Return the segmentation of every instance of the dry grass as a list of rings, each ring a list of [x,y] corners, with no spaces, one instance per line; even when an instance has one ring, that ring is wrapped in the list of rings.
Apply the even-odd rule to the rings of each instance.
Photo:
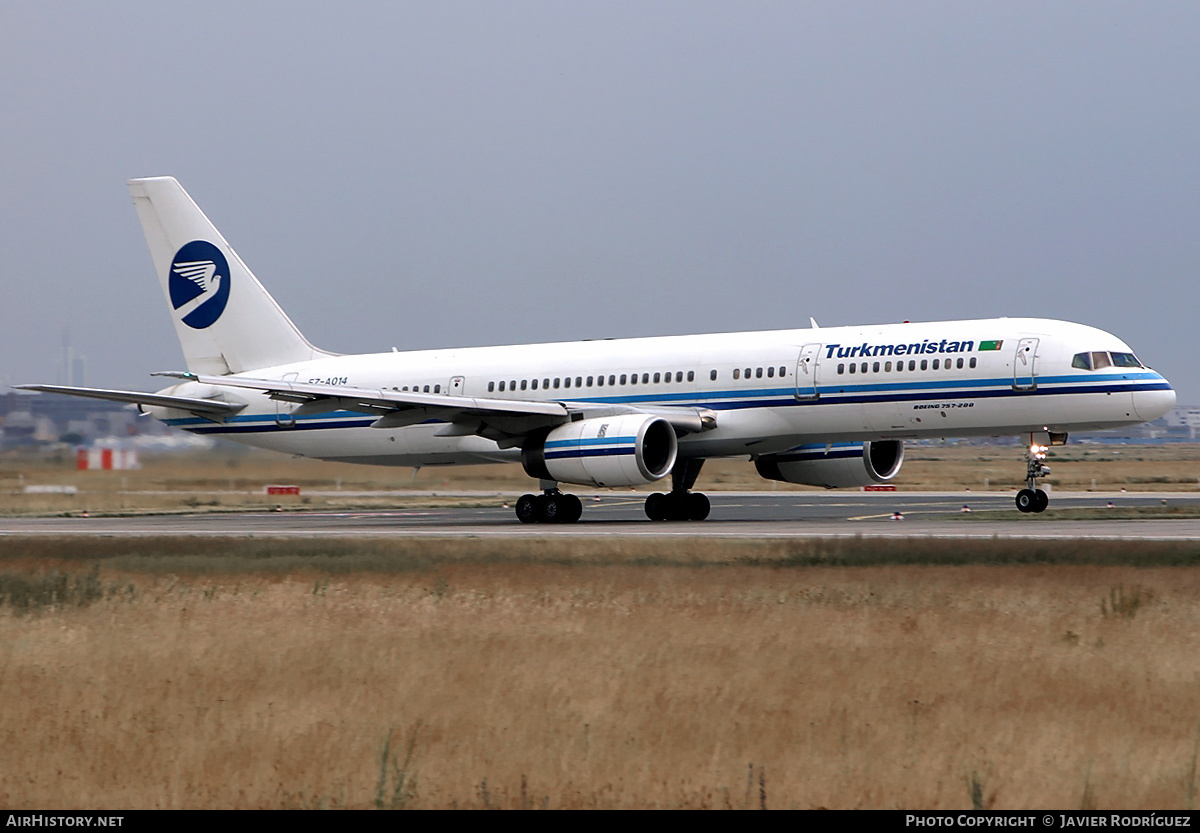
[[[21,611],[0,606],[0,740],[0,804],[12,808],[262,807],[758,807],[1037,808],[1175,808],[1195,802],[1200,666],[1200,574],[1195,569],[1078,564],[925,566],[875,563],[868,544],[841,544],[841,555],[784,544],[721,549],[598,544],[577,558],[546,545],[473,551],[470,543],[358,545],[207,542],[145,542],[52,543],[8,539],[0,550],[0,568],[9,576],[93,575],[103,591]],[[1195,563],[1196,553],[1175,545],[1161,561]],[[871,566],[820,566],[835,559]]]
[[[272,507],[330,509],[441,505],[450,500],[498,503],[535,487],[518,465],[424,468],[415,477],[412,470],[353,465],[292,458],[271,452],[234,450],[205,454],[147,458],[141,470],[122,472],[76,471],[71,456],[0,456],[0,515],[26,514],[260,510]],[[1195,491],[1200,488],[1200,445],[1140,446],[1071,446],[1052,450],[1050,485],[1063,490]],[[906,491],[959,489],[1009,491],[1020,487],[1024,471],[1022,449],[1016,446],[944,446],[910,446],[896,485]],[[707,462],[697,488],[714,492],[733,490],[812,491],[808,487],[764,481],[746,460],[715,460]],[[76,486],[77,495],[23,494],[22,486],[44,484]],[[264,490],[268,484],[300,485],[302,496],[269,497]],[[429,492],[455,493],[464,491],[483,492],[470,498],[430,497]],[[655,482],[638,491],[662,490],[664,484]]]

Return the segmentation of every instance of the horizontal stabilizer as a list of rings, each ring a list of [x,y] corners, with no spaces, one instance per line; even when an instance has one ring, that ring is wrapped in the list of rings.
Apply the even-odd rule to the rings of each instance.
[[[190,412],[200,415],[221,417],[233,414],[245,408],[246,404],[236,404],[212,400],[140,392],[53,385],[14,385],[16,389],[69,395],[111,401],[176,409]]]

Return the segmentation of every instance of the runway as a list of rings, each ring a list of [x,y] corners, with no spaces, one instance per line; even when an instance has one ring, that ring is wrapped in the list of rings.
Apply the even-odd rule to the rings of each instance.
[[[331,537],[578,538],[599,536],[637,538],[719,537],[741,539],[867,537],[877,538],[1167,540],[1200,540],[1200,518],[1104,519],[1105,512],[1164,505],[1200,510],[1200,494],[1055,494],[1045,515],[1020,515],[1009,494],[935,493],[709,493],[713,506],[711,517],[703,522],[649,522],[643,514],[643,493],[582,495],[585,507],[582,521],[571,525],[521,525],[503,504],[515,498],[492,494],[464,496],[464,506],[404,509],[402,502],[393,510],[181,514],[108,517],[0,518],[0,536],[127,536]],[[1095,509],[1095,517],[1081,520],[1056,518],[1054,513],[1074,509]]]

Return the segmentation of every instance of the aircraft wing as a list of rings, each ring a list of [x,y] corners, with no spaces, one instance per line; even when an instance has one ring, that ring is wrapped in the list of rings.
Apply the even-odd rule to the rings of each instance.
[[[124,403],[171,408],[187,411],[206,418],[219,420],[244,409],[246,405],[213,400],[129,391],[55,385],[13,385],[15,389],[63,394]]]
[[[640,412],[660,416],[682,432],[696,432],[714,427],[716,414],[706,409],[614,405],[565,401],[516,400],[352,387],[243,377],[198,375],[188,372],[166,372],[156,374],[195,381],[207,385],[232,387],[260,391],[273,400],[298,403],[297,415],[335,410],[344,410],[379,415],[371,427],[398,428],[435,419],[452,423],[439,433],[443,436],[476,434],[494,439],[506,446],[505,440],[521,436],[533,430],[563,423],[574,419],[623,413]]]

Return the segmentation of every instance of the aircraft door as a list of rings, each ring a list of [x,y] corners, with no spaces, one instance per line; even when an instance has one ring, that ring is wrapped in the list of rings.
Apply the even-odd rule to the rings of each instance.
[[[1035,390],[1037,385],[1037,350],[1039,339],[1035,338],[1024,338],[1019,341],[1014,359],[1014,366],[1013,389],[1018,390]]]
[[[795,395],[798,400],[814,400],[818,398],[817,375],[817,365],[821,344],[807,344],[802,347],[797,363],[796,372],[796,388]]]
[[[448,386],[447,392],[452,395],[463,395],[464,380],[464,376],[455,376],[450,379]]]
[[[276,409],[275,420],[278,425],[283,428],[291,428],[295,427],[296,421],[292,413],[297,406],[296,403],[275,400]],[[299,373],[293,372],[284,375],[281,381],[295,382]]]

